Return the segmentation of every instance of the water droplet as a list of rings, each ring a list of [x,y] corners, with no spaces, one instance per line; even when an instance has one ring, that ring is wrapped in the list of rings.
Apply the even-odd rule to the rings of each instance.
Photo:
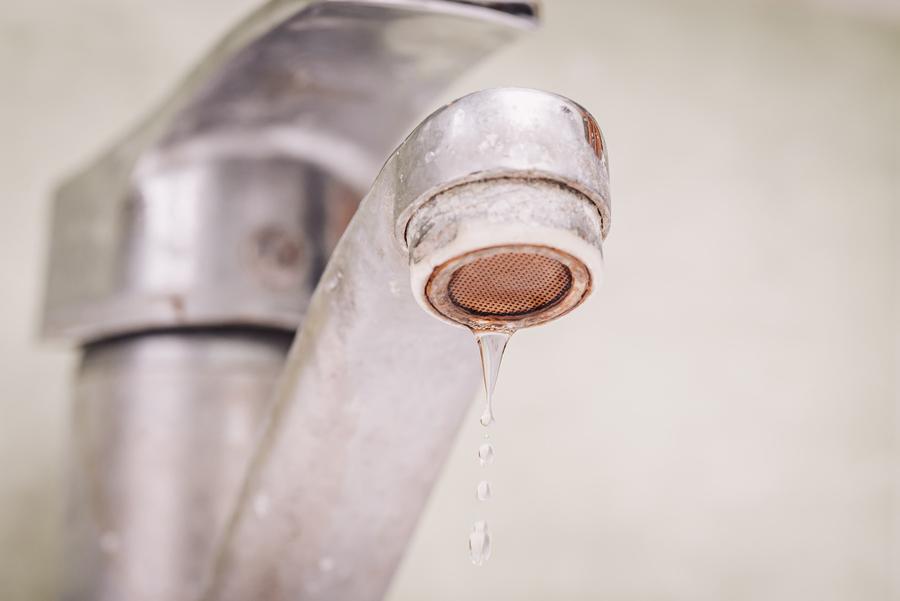
[[[483,480],[478,483],[476,490],[476,498],[480,501],[485,501],[491,498],[492,494],[491,484],[487,481]]]
[[[486,442],[479,446],[478,453],[478,458],[482,466],[488,465],[493,462],[494,454],[494,449],[492,443]]]
[[[483,371],[483,376],[486,395],[486,406],[479,423],[486,427],[494,422],[493,406],[492,399],[504,351],[511,335],[509,332],[483,332],[475,332],[476,339],[479,347]]]
[[[429,163],[433,161],[436,155],[434,151],[428,151],[425,155],[424,157],[425,163]]]
[[[471,534],[469,536],[469,542],[470,558],[473,564],[477,566],[481,566],[490,558],[491,552],[491,538],[486,521],[479,521],[474,524]]]
[[[479,421],[485,428],[494,422],[492,400],[504,351],[513,331],[502,332],[474,331],[480,354],[482,365],[486,399],[485,409]],[[491,539],[486,521],[478,521],[474,525],[469,537],[470,559],[474,565],[481,566],[488,560],[491,554]],[[479,446],[478,457],[482,466],[488,465],[493,460],[494,449],[490,442],[486,441]],[[476,487],[476,498],[481,501],[487,501],[492,495],[490,483],[483,480]]]
[[[340,284],[343,277],[342,271],[338,270],[335,274],[327,283],[327,288],[329,291],[333,291],[337,289]]]

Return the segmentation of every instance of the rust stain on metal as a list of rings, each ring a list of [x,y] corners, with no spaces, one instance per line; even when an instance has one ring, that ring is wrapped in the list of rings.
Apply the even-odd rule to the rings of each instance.
[[[287,289],[298,285],[305,270],[303,241],[299,232],[293,231],[278,225],[271,224],[258,229],[250,239],[250,266],[254,274],[258,277],[268,286],[279,289]]]
[[[263,261],[279,268],[291,268],[297,265],[301,254],[299,243],[286,231],[276,226],[268,226],[258,231],[255,237],[255,244],[258,257]]]
[[[585,110],[581,108],[581,112],[585,133],[585,137],[597,157],[602,158],[604,148],[601,130],[593,117]]]

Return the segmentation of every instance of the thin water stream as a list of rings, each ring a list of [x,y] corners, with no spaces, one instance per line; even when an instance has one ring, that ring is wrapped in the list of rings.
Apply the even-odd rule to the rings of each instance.
[[[486,400],[485,408],[479,420],[482,426],[488,428],[494,423],[493,396],[504,351],[513,332],[476,331],[474,333],[479,347],[482,366]],[[470,559],[474,565],[481,566],[490,558],[492,546],[490,531],[486,520],[477,520],[469,536]],[[489,439],[489,433],[485,432],[485,441],[478,448],[477,457],[482,468],[487,467],[494,459],[494,448]],[[476,486],[476,499],[480,502],[486,501],[492,497],[492,488],[489,480],[483,479]]]

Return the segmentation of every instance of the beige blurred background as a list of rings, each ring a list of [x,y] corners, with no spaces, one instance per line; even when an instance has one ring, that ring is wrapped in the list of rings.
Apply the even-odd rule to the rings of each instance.
[[[900,600],[900,404],[900,189],[900,4],[895,0],[738,1],[634,0],[628,2],[547,0],[545,28],[470,72],[445,97],[496,84],[539,87],[569,95],[592,110],[604,129],[611,155],[614,213],[605,286],[589,306],[554,325],[516,336],[509,349],[497,392],[496,460],[490,469],[495,495],[486,512],[495,536],[494,556],[484,569],[470,566],[465,548],[470,523],[482,514],[471,492],[481,473],[473,454],[481,436],[474,407],[389,596],[390,601],[481,599],[863,601]],[[3,280],[0,347],[0,600],[53,599],[58,586],[62,470],[67,424],[67,385],[75,353],[35,342],[46,242],[49,193],[60,176],[80,166],[149,109],[216,38],[259,0],[0,0],[0,270]]]

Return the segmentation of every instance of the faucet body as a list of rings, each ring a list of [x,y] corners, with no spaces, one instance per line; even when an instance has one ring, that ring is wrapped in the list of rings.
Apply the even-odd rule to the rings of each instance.
[[[272,392],[294,332],[301,326],[310,299],[332,250],[387,154],[436,93],[473,63],[535,25],[531,2],[504,3],[502,7],[433,0],[286,1],[268,2],[223,38],[159,109],[83,171],[63,182],[55,199],[43,326],[45,337],[79,343],[83,356],[74,387],[63,591],[65,600],[196,600],[204,593],[215,554],[271,405]]]
[[[387,156],[438,92],[475,62],[535,25],[527,2],[477,4],[450,0],[282,0],[267,3],[233,30],[187,78],[163,106],[85,170],[64,182],[55,199],[43,329],[48,337],[92,341],[140,331],[188,326],[254,325],[296,331],[329,254]]]
[[[498,244],[533,243],[522,231],[556,232],[553,243],[598,271],[600,242],[610,223],[604,147],[593,119],[579,105],[555,95],[523,90],[491,90],[466,97],[428,117],[390,157],[357,210],[357,203],[408,123],[444,85],[473,62],[534,25],[536,6],[530,2],[459,2],[431,0],[360,0],[269,3],[226,38],[162,109],[86,171],[65,183],[57,196],[45,317],[46,335],[82,343],[83,358],[75,388],[66,600],[313,599],[375,601],[384,595],[480,378],[472,334],[429,317],[417,274],[434,256],[423,249],[446,249],[463,229],[434,209],[438,202],[467,202],[475,186],[518,192],[538,186]],[[545,209],[553,202],[569,211],[564,219]],[[469,225],[491,224],[492,216],[475,214]]]

